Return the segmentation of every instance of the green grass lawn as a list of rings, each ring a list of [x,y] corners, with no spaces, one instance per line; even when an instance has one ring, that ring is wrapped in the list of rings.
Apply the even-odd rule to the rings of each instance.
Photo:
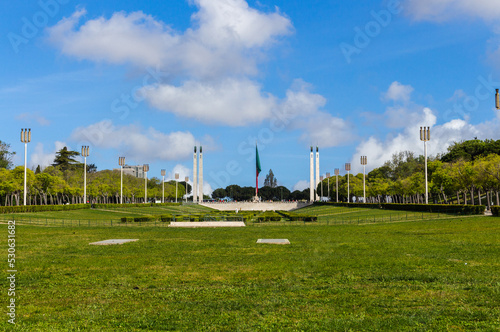
[[[475,217],[471,218],[357,225],[276,226],[229,229],[186,229],[143,227],[93,227],[46,227],[22,225],[16,227],[17,281],[16,289],[17,329],[21,331],[72,331],[76,330],[109,331],[169,330],[174,331],[483,331],[498,331],[500,327],[500,217]],[[113,238],[138,238],[138,242],[112,246],[90,246],[88,243]],[[288,238],[292,245],[273,245],[255,244],[258,238]],[[4,242],[2,247],[6,249],[7,225],[2,225]],[[5,295],[8,288],[4,271],[1,284]],[[0,329],[5,330],[10,327],[5,314]]]

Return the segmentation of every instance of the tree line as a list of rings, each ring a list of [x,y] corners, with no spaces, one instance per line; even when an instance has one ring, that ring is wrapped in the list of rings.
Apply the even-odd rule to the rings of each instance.
[[[428,171],[429,203],[444,204],[473,204],[500,205],[499,197],[500,185],[500,140],[481,140],[476,139],[454,143],[448,148],[447,152],[433,157],[428,158]],[[425,203],[425,197],[424,156],[416,156],[412,151],[402,151],[396,153],[380,167],[373,170],[366,175],[366,192],[367,202],[376,203]],[[259,196],[266,200],[278,200],[282,198],[286,200],[309,200],[309,189],[291,192],[286,188],[281,186],[276,188],[266,186],[259,189]],[[254,195],[255,188],[232,185],[225,188],[219,188],[214,191],[213,198],[219,198],[227,197],[237,200],[250,200]],[[355,174],[350,174],[349,183],[349,202],[363,200],[363,173]],[[337,196],[336,177],[332,176],[328,179],[324,179],[316,188],[318,195],[323,194],[323,199],[335,201]],[[338,176],[338,196],[340,202],[348,202],[348,186],[347,175]]]
[[[80,154],[65,147],[56,153],[54,163],[42,170],[39,165],[35,171],[27,169],[27,205],[71,204],[84,203],[84,186],[83,179],[84,165],[73,158]],[[4,153],[0,153],[0,204],[6,206],[18,205],[22,204],[22,197],[24,193],[24,166],[18,166],[12,169],[12,152],[7,152],[10,145],[0,142],[0,148],[4,149]],[[87,168],[87,202],[92,203],[120,203],[120,171],[105,170],[97,171],[96,165],[90,164]],[[142,203],[145,199],[145,179],[123,174],[123,201],[129,203]],[[161,179],[154,177],[147,180],[148,201],[156,201],[162,199],[162,183]],[[174,201],[176,194],[176,181],[165,182],[164,196],[166,201]],[[186,192],[191,190],[191,186],[185,182],[178,182],[177,195],[178,200],[182,199]]]

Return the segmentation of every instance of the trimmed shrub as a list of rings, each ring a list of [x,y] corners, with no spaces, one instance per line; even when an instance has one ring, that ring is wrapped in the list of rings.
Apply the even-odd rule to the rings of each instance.
[[[122,217],[121,220],[122,223],[133,222],[134,220],[134,218],[132,217]]]
[[[379,208],[389,210],[397,210],[406,211],[423,212],[446,213],[454,214],[473,215],[480,215],[484,213],[486,207],[483,205],[460,205],[438,204],[410,204],[388,203],[375,204],[367,203],[338,203],[318,202],[313,205],[324,205],[337,206],[350,207],[373,208]]]
[[[152,216],[143,216],[139,217],[134,217],[134,222],[144,222],[155,221],[156,219],[156,217]]]
[[[13,213],[41,212],[48,211],[66,211],[71,210],[90,209],[90,204],[72,204],[70,205],[38,205],[16,206],[6,206],[0,207],[0,214]]]
[[[173,221],[173,216],[170,214],[166,214],[168,215],[161,215],[160,217],[160,221],[163,222],[169,222]]]
[[[499,216],[500,210],[500,206],[491,206],[491,211],[493,216]]]

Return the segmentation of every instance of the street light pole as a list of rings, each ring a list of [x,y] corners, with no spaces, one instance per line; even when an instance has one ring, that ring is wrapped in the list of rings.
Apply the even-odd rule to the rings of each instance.
[[[363,166],[363,203],[366,203],[366,198],[365,181],[365,170],[367,163],[367,157],[365,156],[361,156],[361,163]]]
[[[348,173],[348,180],[347,178],[348,186],[348,192],[347,203],[351,202],[350,201],[350,184],[349,180],[350,181],[349,177],[350,173],[349,172],[351,169],[351,165],[350,163],[346,163],[345,165],[345,169]]]
[[[121,170],[120,168],[121,178],[121,182],[120,199],[120,204],[123,204],[123,167],[125,164],[125,157],[119,157],[119,163]]]
[[[338,203],[338,180],[339,170],[337,167],[334,172],[336,176],[336,203]]]
[[[179,173],[175,173],[176,190],[175,201],[175,203],[177,203],[178,189],[178,185]]]
[[[81,153],[81,154],[84,158],[84,204],[87,204],[86,185],[86,176],[87,172],[86,163],[86,159],[89,155],[89,146],[82,146]]]
[[[186,204],[187,202],[188,192],[187,188],[188,190],[188,184],[189,178],[187,175],[185,178],[185,185],[186,191],[185,196],[186,196],[185,200],[186,198]]]
[[[427,166],[427,143],[430,139],[430,127],[420,127],[420,140],[424,142],[424,146],[425,166],[425,204],[428,204],[428,187]]]
[[[162,203],[165,203],[164,198],[164,183],[166,172],[166,170],[164,169],[161,170],[162,180]]]
[[[25,143],[24,165],[24,205],[26,205],[27,191],[27,145],[31,140],[31,129],[21,129],[21,142]]]
[[[143,167],[145,182],[145,196],[144,203],[147,203],[147,173],[149,170],[149,166],[148,164],[144,164]]]

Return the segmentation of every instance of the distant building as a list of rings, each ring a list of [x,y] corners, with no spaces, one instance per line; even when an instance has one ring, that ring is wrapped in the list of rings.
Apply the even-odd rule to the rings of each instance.
[[[127,165],[123,166],[123,173],[126,175],[131,175],[138,178],[142,178],[143,180],[144,176],[143,165],[132,166],[130,165]],[[113,170],[121,171],[120,170],[120,168],[116,169]]]

